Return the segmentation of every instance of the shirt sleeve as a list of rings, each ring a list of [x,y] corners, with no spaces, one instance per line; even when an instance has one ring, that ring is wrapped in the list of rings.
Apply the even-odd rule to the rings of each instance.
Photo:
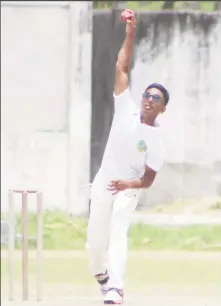
[[[135,103],[133,100],[129,87],[125,90],[125,91],[118,95],[115,95],[115,93],[113,93],[114,102],[115,114],[123,114],[126,112],[136,112],[137,110],[137,108]]]
[[[148,154],[146,161],[146,165],[153,170],[157,172],[162,168],[164,162],[165,156],[165,150],[163,146],[163,144],[161,144],[159,148],[155,148],[155,149],[149,151]]]

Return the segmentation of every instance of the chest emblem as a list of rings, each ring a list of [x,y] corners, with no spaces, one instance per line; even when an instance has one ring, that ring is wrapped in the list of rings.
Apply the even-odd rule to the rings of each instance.
[[[143,140],[141,140],[137,142],[137,150],[140,152],[146,152],[147,151],[147,147],[145,141]]]

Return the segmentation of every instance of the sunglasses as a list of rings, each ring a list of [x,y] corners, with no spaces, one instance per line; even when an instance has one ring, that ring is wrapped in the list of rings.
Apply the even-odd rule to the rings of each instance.
[[[161,96],[157,94],[152,94],[146,91],[143,93],[143,99],[148,99],[152,98],[152,101],[155,102],[161,102],[162,100]]]

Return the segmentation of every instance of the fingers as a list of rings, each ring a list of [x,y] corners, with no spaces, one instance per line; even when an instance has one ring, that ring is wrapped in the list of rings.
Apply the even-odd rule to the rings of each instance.
[[[136,28],[136,19],[134,17],[131,19],[127,19],[126,23],[127,27],[131,27]]]
[[[133,15],[134,13],[135,12],[130,9],[125,9],[125,11],[127,11],[129,13]]]
[[[108,185],[107,189],[108,191],[112,191],[117,190],[116,186],[112,186]]]
[[[134,11],[133,11],[129,9],[124,10],[126,11],[127,21],[131,21],[134,25],[134,22],[136,22],[135,14]]]
[[[125,16],[125,18],[130,19],[131,19],[135,18],[135,14],[133,10],[129,9],[125,9],[123,12]]]
[[[118,180],[114,180],[109,184],[108,185],[107,190],[113,193],[112,194],[112,195],[116,195],[119,191],[118,186],[119,181]]]
[[[112,191],[116,189],[117,188],[117,184],[116,181],[111,181],[108,185],[107,190]]]
[[[118,187],[118,183],[113,181],[112,180],[110,184],[108,184],[108,188],[107,189],[111,191],[117,189]]]
[[[110,184],[108,185],[110,186],[114,186],[118,184],[119,182],[119,180],[112,180]]]
[[[136,20],[127,20],[127,25],[130,25],[134,27],[136,26]]]
[[[112,194],[112,195],[116,195],[119,191],[116,187],[108,187],[107,190],[113,193]]]
[[[134,11],[133,11],[129,9],[125,9],[121,14],[121,17],[122,21],[129,23],[132,23],[134,25],[136,21],[135,15]]]

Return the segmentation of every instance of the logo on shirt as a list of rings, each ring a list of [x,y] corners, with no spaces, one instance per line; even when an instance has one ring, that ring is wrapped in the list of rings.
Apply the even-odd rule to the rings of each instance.
[[[138,140],[137,146],[137,150],[140,152],[146,152],[147,151],[147,147],[145,141],[144,140],[140,140],[139,142]]]

